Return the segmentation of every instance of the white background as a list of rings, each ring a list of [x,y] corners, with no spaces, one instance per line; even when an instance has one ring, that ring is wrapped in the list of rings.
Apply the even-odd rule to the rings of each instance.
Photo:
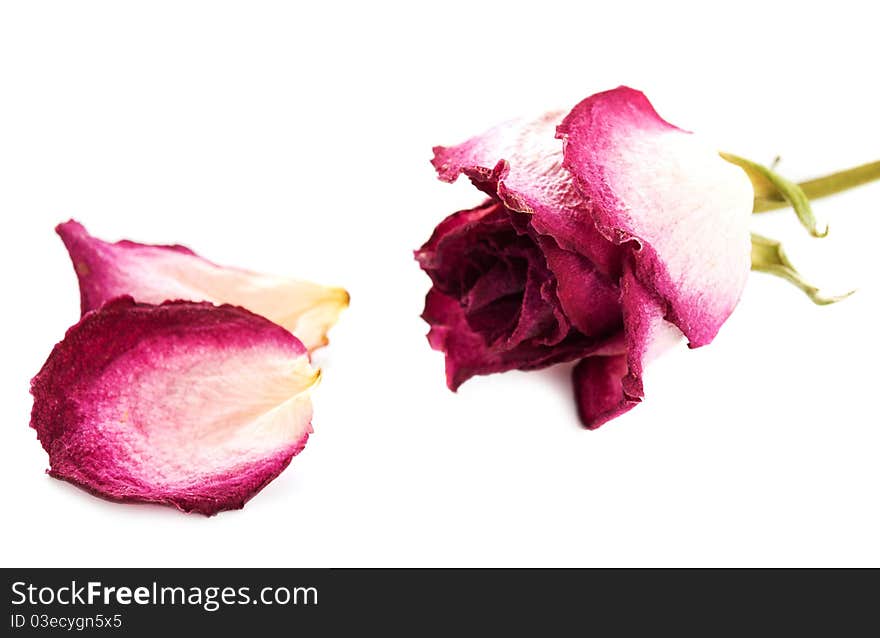
[[[806,275],[837,293],[857,286],[858,293],[840,305],[818,308],[782,280],[754,274],[738,309],[712,345],[697,351],[677,350],[650,368],[644,404],[594,433],[580,429],[570,393],[568,367],[474,379],[454,395],[444,387],[442,356],[428,348],[419,316],[428,282],[410,256],[445,215],[482,199],[468,183],[440,184],[428,162],[433,144],[454,144],[508,117],[572,105],[593,92],[625,83],[645,91],[665,118],[715,139],[719,147],[766,163],[781,154],[780,171],[797,180],[880,157],[876,24],[869,3],[599,3],[316,3],[116,2],[4,2],[0,11],[0,211],[3,223],[2,410],[0,449],[3,497],[2,564],[59,566],[758,565],[880,565],[880,430],[876,413],[878,348],[880,184],[817,204],[817,213],[832,223],[829,239],[811,240],[788,211],[755,220],[754,228],[783,239]],[[111,504],[44,475],[48,460],[29,426],[29,380],[79,313],[75,277],[53,225],[74,216],[101,238],[186,244],[214,261],[346,286],[353,300],[320,356],[325,378],[316,393],[315,435],[289,469],[240,511],[204,518],[161,507]]]

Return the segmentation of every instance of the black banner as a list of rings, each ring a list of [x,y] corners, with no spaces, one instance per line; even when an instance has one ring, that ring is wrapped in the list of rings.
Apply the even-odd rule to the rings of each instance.
[[[876,587],[865,585],[855,573],[838,571],[600,570],[332,569],[4,569],[6,612],[3,635],[40,635],[175,636],[191,632],[237,636],[270,631],[292,636],[373,634],[384,635],[496,635],[501,628],[532,629],[535,636],[550,636],[597,631],[602,635],[650,635],[688,630],[705,635],[736,629],[748,635],[774,633],[789,635],[797,627],[838,635],[874,635],[879,625],[875,611]]]

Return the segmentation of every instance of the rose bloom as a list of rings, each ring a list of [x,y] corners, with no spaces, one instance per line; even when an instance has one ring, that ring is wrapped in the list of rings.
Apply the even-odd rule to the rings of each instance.
[[[454,147],[435,147],[433,163],[442,181],[453,182],[463,173],[489,198],[478,207],[454,213],[442,222],[415,256],[432,281],[423,316],[431,327],[428,338],[432,347],[445,353],[447,385],[454,390],[471,376],[514,369],[529,370],[578,359],[572,377],[579,414],[586,428],[595,428],[632,408],[644,398],[642,374],[646,361],[683,336],[692,348],[710,343],[735,307],[750,270],[750,220],[754,194],[747,175],[693,135],[664,121],[641,92],[622,87],[586,98],[569,113],[551,112],[538,119],[511,121]]]

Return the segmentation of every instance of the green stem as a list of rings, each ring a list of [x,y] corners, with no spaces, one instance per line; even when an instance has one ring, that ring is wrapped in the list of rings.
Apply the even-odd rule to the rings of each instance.
[[[798,185],[809,200],[825,197],[880,179],[880,160],[818,178],[803,182]],[[753,212],[761,213],[788,207],[790,203],[778,194],[769,194],[756,197]]]

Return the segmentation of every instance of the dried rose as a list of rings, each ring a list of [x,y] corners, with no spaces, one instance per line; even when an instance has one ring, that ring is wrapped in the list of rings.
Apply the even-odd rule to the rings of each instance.
[[[683,333],[692,348],[710,343],[737,303],[750,270],[750,222],[754,193],[747,175],[693,135],[662,120],[642,93],[623,87],[586,98],[569,113],[550,113],[534,121],[520,120],[506,123],[453,148],[436,147],[433,163],[443,181],[452,182],[462,173],[491,198],[475,209],[455,213],[440,224],[416,257],[433,282],[423,316],[430,325],[429,342],[446,354],[447,383],[453,390],[472,375],[531,368],[580,359],[573,376],[580,417],[592,429],[630,409],[643,398],[642,375],[644,361]]]
[[[310,366],[307,348],[287,330],[240,307],[181,301],[153,305],[136,303],[126,296],[86,313],[78,324],[69,329],[32,382],[34,401],[31,423],[50,459],[50,474],[111,500],[161,503],[207,515],[240,507],[275,478],[304,447],[311,431],[312,408],[308,392],[320,375]]]
[[[327,334],[349,302],[348,292],[340,288],[325,287],[306,281],[260,274],[241,269],[219,266],[202,258],[186,247],[177,245],[147,245],[125,240],[111,244],[91,236],[81,224],[72,220],[58,226],[56,230],[67,247],[79,281],[83,314],[118,296],[130,295],[140,302],[157,304],[167,300],[179,299],[240,305],[277,323],[295,334],[310,351],[327,344]]]

